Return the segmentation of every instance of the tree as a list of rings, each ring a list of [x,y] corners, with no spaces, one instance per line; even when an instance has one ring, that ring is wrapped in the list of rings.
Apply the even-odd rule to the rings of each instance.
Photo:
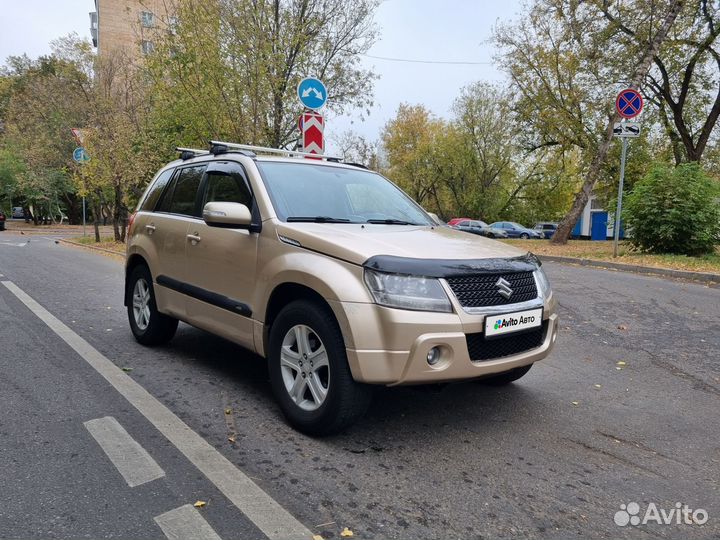
[[[359,55],[368,50],[377,37],[371,16],[377,4],[375,0],[272,0],[214,1],[184,0],[178,4],[177,21],[157,44],[156,51],[148,59],[154,85],[153,99],[164,106],[156,108],[158,124],[175,131],[186,143],[205,143],[210,136],[275,147],[292,146],[297,140],[297,118],[303,109],[295,95],[297,85],[304,76],[314,75],[323,80],[329,90],[327,109],[338,114],[350,107],[366,107],[372,104],[373,74],[360,66]]]
[[[612,141],[612,127],[619,117],[613,110],[610,98],[618,80],[626,80],[625,73],[631,73],[626,86],[637,88],[644,80],[653,59],[669,32],[683,4],[682,0],[663,0],[661,9],[656,5],[646,5],[636,38],[639,47],[631,52],[613,37],[617,31],[602,14],[600,0],[580,3],[572,0],[536,0],[525,19],[516,25],[499,26],[494,39],[502,49],[501,61],[521,96],[517,109],[526,124],[531,127],[536,139],[531,149],[559,145],[567,148],[574,146],[582,151],[585,179],[569,211],[561,222],[551,241],[565,244],[575,223],[582,212],[598,179],[602,176]],[[623,64],[622,58],[640,58],[635,64]]]
[[[698,255],[713,252],[716,244],[720,241],[720,183],[708,176],[697,163],[682,164],[674,168],[660,162],[637,184],[627,198],[624,214],[626,226],[632,230],[631,243],[642,250],[661,253],[677,253],[689,255]]]
[[[669,139],[676,164],[687,161],[700,161],[711,138],[720,113],[720,54],[714,45],[720,34],[720,8],[716,3],[701,0],[687,3],[679,14],[671,33],[654,55],[652,68],[641,86],[649,101],[657,107],[663,127]],[[633,11],[620,4],[614,5],[608,0],[603,0],[601,7],[602,13],[616,31],[613,36],[623,41],[628,50],[632,50],[638,40],[639,24],[632,15]],[[639,6],[630,6],[633,10]]]
[[[2,102],[3,126],[1,145],[5,150],[6,159],[10,156],[19,161],[15,168],[23,170],[23,174],[15,175],[14,197],[24,201],[25,206],[33,209],[33,216],[37,224],[38,217],[49,218],[59,215],[61,201],[70,209],[77,205],[71,180],[73,141],[70,129],[84,124],[86,116],[85,101],[84,97],[90,83],[87,73],[80,65],[61,54],[65,41],[53,42],[54,54],[33,61],[26,57],[15,57],[9,59],[2,73],[5,80]]]
[[[433,115],[425,107],[401,104],[394,119],[390,120],[384,128],[381,137],[384,152],[387,158],[386,174],[422,206],[432,202],[437,210],[440,205],[441,178],[433,166],[433,157],[436,153],[441,138],[447,127],[446,123]]]
[[[334,141],[339,148],[339,156],[346,162],[361,164],[373,170],[380,170],[381,167],[377,141],[370,141],[366,138],[352,131],[347,131],[342,134]]]

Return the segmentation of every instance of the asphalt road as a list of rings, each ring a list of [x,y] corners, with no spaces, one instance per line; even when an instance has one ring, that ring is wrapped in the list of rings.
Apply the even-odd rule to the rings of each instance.
[[[379,388],[368,416],[346,433],[323,439],[308,438],[287,427],[272,397],[263,360],[219,338],[183,324],[169,346],[150,350],[137,344],[128,330],[122,299],[122,262],[42,237],[13,235],[0,232],[0,281],[11,281],[96,349],[164,405],[307,528],[325,538],[338,538],[345,526],[361,539],[510,538],[720,538],[720,288],[596,269],[549,264],[545,265],[560,301],[561,333],[555,352],[519,382],[499,390],[468,382],[437,389]],[[156,517],[201,500],[208,504],[194,511],[222,540],[266,538],[260,529],[142,414],[4,285],[0,288],[0,538],[166,538]],[[112,416],[163,472],[162,477],[131,487],[83,423]],[[641,518],[650,503],[668,513],[679,503],[708,512],[706,524],[615,525],[614,515],[630,502],[639,503]]]

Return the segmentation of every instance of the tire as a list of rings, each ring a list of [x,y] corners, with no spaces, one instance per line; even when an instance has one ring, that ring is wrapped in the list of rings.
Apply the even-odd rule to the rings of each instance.
[[[274,394],[287,421],[296,429],[310,435],[327,435],[338,432],[352,424],[365,414],[372,398],[372,387],[354,382],[347,360],[344,340],[334,316],[328,309],[310,301],[301,300],[290,303],[279,313],[270,330],[268,357],[270,381]]]
[[[519,379],[529,372],[533,364],[531,364],[520,367],[490,377],[484,378],[479,381],[483,384],[491,386],[504,386],[513,382]]]
[[[521,239],[529,239],[529,235],[526,233],[522,233],[520,236]]]
[[[175,334],[178,324],[178,320],[158,312],[156,304],[152,279],[149,269],[144,265],[138,265],[133,269],[127,282],[129,302],[127,308],[129,322],[133,335],[138,342],[147,346],[155,346],[164,344],[171,340]]]

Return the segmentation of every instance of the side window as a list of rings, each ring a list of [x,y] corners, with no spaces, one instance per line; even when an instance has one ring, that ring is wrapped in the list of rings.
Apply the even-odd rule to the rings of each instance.
[[[181,169],[174,183],[163,198],[160,210],[176,214],[192,216],[198,216],[196,205],[197,195],[205,166],[195,166]]]
[[[235,165],[225,165],[221,167],[207,172],[207,185],[202,205],[203,206],[209,202],[234,202],[243,204],[251,208],[252,196],[243,176],[240,167]]]
[[[167,185],[175,169],[168,169],[160,174],[153,182],[140,208],[141,211],[147,211],[151,212],[154,211],[166,185]]]

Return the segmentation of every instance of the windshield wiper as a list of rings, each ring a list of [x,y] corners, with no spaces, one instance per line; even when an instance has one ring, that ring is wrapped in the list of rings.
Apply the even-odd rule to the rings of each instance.
[[[344,218],[337,218],[326,216],[291,216],[286,219],[287,222],[303,222],[326,223],[347,223],[351,220]]]
[[[375,224],[402,225],[419,225],[421,224],[406,221],[397,219],[369,219],[365,222]]]

